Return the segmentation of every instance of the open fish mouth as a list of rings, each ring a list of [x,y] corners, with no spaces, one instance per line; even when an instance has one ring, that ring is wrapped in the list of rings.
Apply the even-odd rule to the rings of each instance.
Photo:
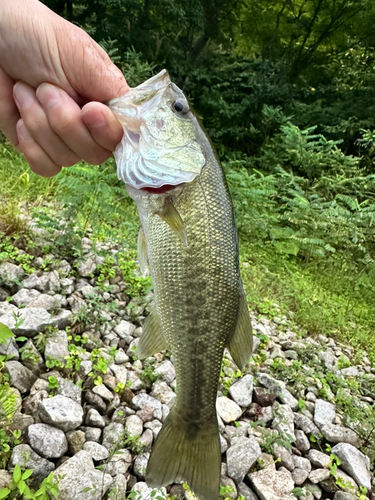
[[[176,85],[172,83],[166,69],[162,71],[137,87],[133,88],[125,95],[110,101],[109,106],[124,128],[124,135],[114,154],[116,160],[118,177],[128,185],[136,189],[158,189],[164,186],[174,186],[193,181],[201,171],[206,161],[204,155],[196,137],[197,121],[189,106],[183,93]]]

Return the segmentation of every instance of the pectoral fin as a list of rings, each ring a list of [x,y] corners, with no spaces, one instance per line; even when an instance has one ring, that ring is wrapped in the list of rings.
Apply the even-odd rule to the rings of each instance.
[[[187,246],[187,237],[183,221],[181,217],[169,198],[166,198],[164,204],[163,210],[155,213],[160,216],[178,236],[184,245]]]
[[[163,336],[162,332],[159,318],[157,312],[154,307],[151,311],[144,324],[142,336],[141,336],[135,355],[140,358],[143,359],[153,355],[158,352],[168,349],[168,346]]]
[[[139,265],[142,276],[145,276],[145,274],[148,262],[147,249],[146,245],[146,241],[143,229],[141,226],[138,236],[137,244],[138,258]]]
[[[247,304],[245,295],[243,291],[240,300],[239,311],[237,325],[234,334],[228,345],[228,349],[236,365],[241,369],[248,363],[252,353],[252,328]]]

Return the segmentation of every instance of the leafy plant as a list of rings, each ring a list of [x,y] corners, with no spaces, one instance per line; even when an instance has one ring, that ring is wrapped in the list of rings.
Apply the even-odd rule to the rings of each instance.
[[[50,500],[51,496],[54,498],[58,498],[58,479],[54,477],[52,471],[48,477],[44,479],[40,486],[40,488],[36,491],[32,489],[28,486],[28,480],[33,473],[33,469],[28,469],[23,471],[17,463],[13,471],[12,481],[7,488],[2,488],[0,491],[0,499],[19,499],[42,500]]]

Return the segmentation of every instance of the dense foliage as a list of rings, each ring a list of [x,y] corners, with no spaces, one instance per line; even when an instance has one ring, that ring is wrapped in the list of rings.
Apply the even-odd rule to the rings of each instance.
[[[309,331],[336,334],[375,351],[370,334],[374,327],[375,221],[375,38],[374,34],[375,6],[373,0],[258,0],[92,0],[44,0],[47,5],[84,29],[102,45],[133,86],[165,66],[177,84],[185,91],[213,141],[226,171],[237,214],[245,283],[251,307],[272,315],[280,314],[272,305],[276,301]],[[72,225],[92,229],[100,239],[112,234],[125,240],[130,248],[134,245],[138,218],[116,177],[113,160],[96,169],[82,164],[67,170],[52,180],[39,179],[28,172],[20,157],[1,141],[0,166],[4,181],[0,184],[0,231],[19,232],[23,224],[4,222],[8,212],[1,203],[4,199],[39,201],[57,196],[69,212]]]

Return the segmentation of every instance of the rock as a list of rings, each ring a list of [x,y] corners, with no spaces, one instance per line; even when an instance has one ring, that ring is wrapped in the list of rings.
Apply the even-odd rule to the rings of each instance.
[[[359,371],[357,367],[353,366],[349,366],[351,367],[344,368],[340,370],[339,371],[340,374],[346,377],[356,377],[359,375]]]
[[[86,427],[85,432],[85,439],[86,441],[90,441],[99,442],[101,435],[102,432],[100,428]]]
[[[136,492],[135,500],[148,500],[151,498],[156,498],[160,500],[167,498],[167,493],[165,488],[163,487],[159,489],[155,489],[148,487],[145,482],[138,482],[133,486],[132,491]]]
[[[41,355],[30,338],[26,343],[21,349],[20,351],[22,354],[22,362],[24,366],[30,370],[36,375],[40,375],[45,368],[43,359]]]
[[[8,472],[5,470],[0,470],[0,490],[8,487],[12,480],[12,475]]]
[[[116,365],[119,365],[125,363],[129,361],[129,357],[126,354],[122,348],[120,348],[116,353],[115,357],[115,361]]]
[[[44,356],[46,360],[50,359],[54,360],[59,361],[63,364],[65,363],[65,358],[69,357],[68,342],[67,336],[66,332],[62,331],[57,331],[59,332],[55,333],[50,337],[47,340],[45,348]]]
[[[127,485],[127,481],[124,475],[120,474],[113,479],[113,484],[112,482],[110,493],[110,497],[108,497],[112,500],[124,500],[125,497],[126,499]]]
[[[136,328],[137,327],[128,321],[123,320],[114,328],[114,332],[121,338],[125,338],[129,336],[132,336]]]
[[[12,338],[8,338],[5,342],[5,343],[0,344],[0,355],[4,355],[7,356],[13,360],[18,360],[19,358],[19,353],[18,348],[16,343]]]
[[[275,442],[272,446],[272,448],[275,458],[280,460],[279,461],[280,465],[284,467],[289,471],[293,471],[295,467],[295,463],[294,463],[292,454],[284,447],[279,445]]]
[[[305,470],[296,467],[291,473],[292,478],[296,486],[297,485],[298,486],[303,484],[309,475],[309,473]]]
[[[320,428],[321,432],[327,441],[334,444],[339,443],[348,443],[357,448],[359,448],[359,438],[357,433],[352,430],[341,425],[327,424]]]
[[[321,351],[319,355],[323,362],[326,368],[331,371],[336,369],[337,359],[335,355],[331,349],[327,349],[327,351],[322,352]]]
[[[144,451],[149,451],[151,447],[151,445],[153,441],[153,434],[151,430],[150,429],[146,429],[141,436],[139,440],[139,442],[143,447],[146,450]]]
[[[243,496],[245,500],[258,500],[258,498],[254,492],[243,482],[241,482],[238,486],[238,494],[239,496]]]
[[[336,414],[335,409],[335,405],[326,401],[321,399],[316,399],[315,404],[314,421],[318,428],[320,428],[325,425],[330,424],[334,421]]]
[[[106,405],[103,400],[100,396],[88,390],[85,394],[85,399],[88,404],[94,406],[97,410],[101,412],[105,412],[106,410]]]
[[[162,404],[166,404],[170,408],[172,407],[177,397],[173,390],[168,386],[166,382],[162,381],[158,381],[153,384],[152,391],[150,395],[161,402]]]
[[[107,459],[109,456],[109,452],[107,448],[103,446],[96,442],[90,441],[86,441],[83,445],[83,450],[88,451],[91,455],[94,461],[99,461]]]
[[[98,293],[96,289],[91,285],[90,284],[86,284],[86,285],[81,287],[79,290],[83,297],[86,298],[92,298],[98,295]]]
[[[330,457],[327,455],[317,450],[316,450],[311,449],[308,454],[307,457],[310,461],[312,465],[318,468],[328,468],[330,461]]]
[[[160,375],[163,380],[168,384],[170,384],[176,377],[176,372],[173,364],[168,360],[166,360],[158,367],[154,370],[155,375]]]
[[[25,274],[24,270],[20,267],[10,263],[6,262],[0,265],[0,282],[1,280],[7,285],[12,285],[21,281]]]
[[[57,324],[57,328],[60,330],[65,330],[65,328],[72,325],[73,321],[73,315],[71,311],[65,309],[61,309],[54,317],[54,320]]]
[[[27,307],[32,307],[43,308],[48,311],[53,310],[59,309],[60,305],[60,303],[56,296],[53,296],[45,294],[41,294],[38,292],[38,296],[28,303]]]
[[[319,468],[321,469],[316,469],[309,473],[309,479],[312,483],[316,484],[326,480],[330,477],[330,471],[327,469]]]
[[[20,391],[21,395],[22,394],[29,391],[37,379],[37,377],[27,368],[17,361],[7,361],[4,363],[6,369],[9,374],[10,380],[10,385]]]
[[[227,475],[234,480],[237,484],[243,481],[244,478],[252,466],[260,456],[262,452],[257,440],[253,436],[249,438],[243,437],[233,439],[231,447],[227,451]]]
[[[133,391],[138,391],[142,389],[143,387],[143,382],[135,371],[129,370],[128,373],[128,380],[130,384],[130,386],[129,388]]]
[[[83,409],[78,403],[67,397],[58,395],[48,399],[45,399],[40,402],[38,411],[40,417],[44,422],[63,430],[65,432],[75,429],[82,424],[83,418]]]
[[[59,466],[56,470],[56,475],[61,477],[59,481],[59,500],[101,500],[111,485],[112,483],[112,477],[108,474],[95,469],[91,455],[89,452],[82,450]],[[87,488],[91,489],[87,491],[83,491]]]
[[[125,449],[121,449],[116,451],[116,452],[110,459],[106,466],[106,471],[113,476],[120,474],[125,474],[132,465],[132,456],[129,450]]]
[[[216,403],[216,407],[218,415],[220,416],[225,423],[229,423],[234,421],[238,419],[242,414],[242,410],[235,402],[224,396],[217,398]]]
[[[230,478],[222,474],[221,476],[220,483],[221,486],[230,488],[230,492],[226,493],[225,497],[230,499],[231,500],[237,500],[238,495],[237,492],[237,487],[235,482]]]
[[[341,461],[341,468],[349,474],[356,482],[360,486],[365,487],[369,492],[371,489],[370,464],[369,458],[349,443],[340,443],[332,448],[331,453],[335,454]]]
[[[81,430],[73,430],[66,433],[67,441],[68,441],[69,453],[72,455],[74,455],[83,449],[83,446],[86,441],[86,433]]]
[[[133,468],[134,472],[135,475],[140,479],[145,479],[145,475],[148,461],[149,459],[150,453],[141,453],[143,454],[137,456],[135,460]]]
[[[287,390],[284,382],[274,379],[265,373],[258,373],[257,377],[259,383],[274,393],[278,396],[282,403],[286,404],[292,408],[292,410],[297,410],[298,406],[298,402],[296,398]]]
[[[230,388],[229,393],[233,400],[241,407],[245,407],[249,406],[252,401],[253,387],[253,375],[245,375],[245,376],[233,384]]]
[[[311,447],[310,442],[306,435],[303,431],[299,430],[295,430],[295,434],[296,438],[295,443],[296,446],[301,452],[306,453],[310,448]]]
[[[68,445],[67,440],[63,431],[52,426],[40,423],[28,426],[28,441],[33,450],[45,458],[59,458],[65,454],[68,449]]]
[[[14,447],[11,457],[8,464],[8,468],[13,468],[17,464],[26,469],[33,469],[33,472],[31,476],[34,481],[38,484],[44,480],[55,468],[55,465],[51,462],[35,453],[29,445],[25,444],[21,444]]]
[[[127,371],[126,367],[122,365],[113,364],[109,366],[112,372],[113,372],[118,381],[124,384],[126,384],[127,380]]]
[[[299,468],[304,470],[308,472],[309,474],[311,471],[311,464],[309,460],[303,457],[302,457],[294,455],[292,457],[296,468]]]
[[[102,443],[110,452],[113,451],[114,446],[117,446],[124,435],[124,425],[116,422],[112,422],[107,426],[103,430],[103,436]]]
[[[114,396],[112,392],[103,384],[101,384],[93,387],[92,391],[93,393],[98,395],[104,400],[109,402],[113,400]]]
[[[297,427],[303,431],[307,435],[311,434],[318,439],[319,439],[320,432],[317,426],[307,417],[303,415],[298,413],[294,413],[294,420],[296,427]]]
[[[97,268],[97,264],[95,258],[95,256],[91,255],[86,259],[87,260],[82,261],[78,268],[78,271],[81,277],[90,277],[95,272]]]
[[[16,313],[18,310],[18,308],[12,304],[11,304],[8,302],[1,302],[0,300],[0,316],[2,316],[7,313]]]
[[[290,493],[294,487],[294,482],[289,473],[277,471],[269,469],[265,469],[257,472],[251,473],[248,476],[254,490],[260,499],[261,500],[292,500],[296,498]]]
[[[154,408],[154,417],[160,420],[162,417],[162,413],[161,402],[145,393],[142,393],[137,395],[132,399],[131,403],[133,408],[140,411],[144,407]]]
[[[42,332],[52,322],[50,313],[42,308],[30,308],[32,307],[19,310],[19,318],[17,321],[25,320],[15,330],[16,321],[13,315],[13,313],[9,312],[1,316],[1,322],[7,326],[18,336],[25,336],[29,338],[33,337],[38,333]]]
[[[40,291],[41,285],[41,283],[39,278],[36,274],[32,274],[22,281],[22,284],[23,288],[30,289],[35,289],[39,291]]]
[[[85,421],[86,425],[95,427],[104,428],[106,424],[106,423],[104,419],[99,413],[96,409],[92,408],[88,410]]]
[[[130,416],[126,418],[125,425],[125,429],[130,437],[141,436],[141,435],[143,431],[143,423],[140,417],[136,415],[130,415]]]
[[[341,491],[337,491],[334,496],[334,500],[358,500],[358,497],[346,492]]]
[[[283,436],[291,442],[291,443],[295,441],[294,424],[294,414],[290,406],[286,404],[281,405],[275,402],[273,406],[274,414],[274,419],[272,425],[273,428],[277,430]]]
[[[56,395],[60,395],[65,396],[71,399],[77,403],[81,404],[82,395],[82,391],[79,387],[63,377],[57,376],[57,380],[59,384],[55,391]]]
[[[270,392],[269,390],[262,387],[255,387],[253,391],[253,401],[262,407],[265,407],[272,406],[277,397],[277,394],[275,393]]]
[[[12,296],[12,302],[18,307],[22,306],[26,306],[31,302],[37,298],[37,297],[42,294],[38,291],[34,289],[29,289],[21,288],[16,294]]]

